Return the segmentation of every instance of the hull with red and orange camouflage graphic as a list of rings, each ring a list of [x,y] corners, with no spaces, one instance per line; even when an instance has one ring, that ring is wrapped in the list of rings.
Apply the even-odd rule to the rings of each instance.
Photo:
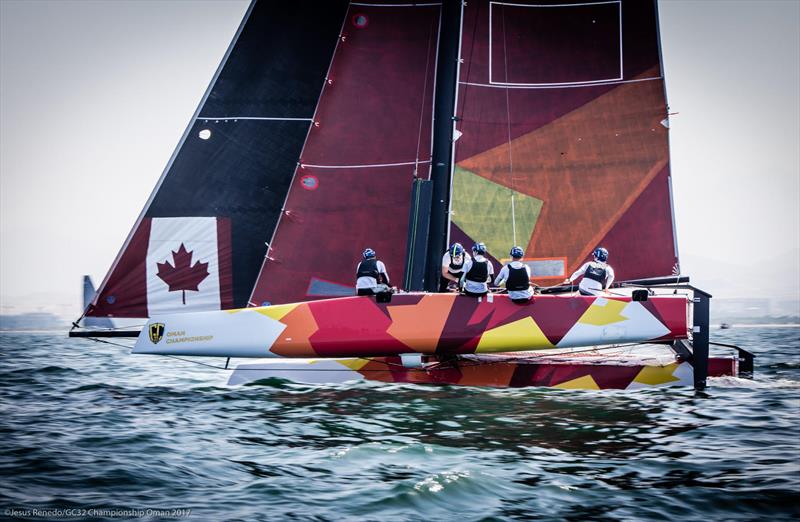
[[[418,367],[407,367],[399,356],[350,359],[316,359],[288,360],[266,359],[238,365],[228,381],[229,386],[276,378],[311,384],[329,384],[363,380],[390,383],[472,386],[504,388],[549,387],[564,389],[618,389],[631,390],[670,386],[693,386],[694,373],[691,364],[677,356],[668,346],[641,345],[633,348],[600,348],[586,352],[536,355],[518,354],[468,355],[442,358],[431,357]],[[709,358],[709,377],[738,376],[738,359],[734,356]]]
[[[233,357],[334,358],[395,356],[405,354],[450,355],[547,350],[621,343],[661,342],[688,338],[688,301],[686,296],[656,296],[644,301],[633,301],[630,297],[538,296],[526,304],[515,304],[505,295],[492,295],[476,298],[452,294],[409,293],[395,295],[390,303],[378,303],[373,297],[354,297],[234,310],[158,316],[150,319],[136,342],[133,353]]]

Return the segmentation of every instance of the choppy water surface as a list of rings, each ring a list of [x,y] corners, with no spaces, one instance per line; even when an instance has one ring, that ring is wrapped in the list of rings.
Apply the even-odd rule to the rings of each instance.
[[[122,348],[48,334],[0,334],[3,376],[0,382],[0,508],[121,509],[189,508],[195,520],[279,520],[288,518],[326,520],[370,520],[619,519],[674,520],[791,519],[800,513],[800,328],[715,330],[712,340],[739,344],[757,353],[755,380],[717,379],[705,393],[683,388],[630,392],[581,392],[546,389],[507,390],[358,383],[317,387],[270,380],[238,388],[225,387],[226,373],[169,359],[132,355]]]

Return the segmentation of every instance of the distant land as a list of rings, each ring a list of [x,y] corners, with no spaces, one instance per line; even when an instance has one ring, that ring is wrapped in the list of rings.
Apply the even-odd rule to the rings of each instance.
[[[62,317],[46,312],[32,312],[21,314],[0,314],[0,331],[19,331],[42,330],[65,330],[71,323]]]

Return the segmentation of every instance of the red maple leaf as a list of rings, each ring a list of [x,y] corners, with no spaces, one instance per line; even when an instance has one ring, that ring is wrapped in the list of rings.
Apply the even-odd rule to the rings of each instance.
[[[157,276],[169,285],[169,292],[182,290],[182,296],[183,304],[186,305],[185,296],[185,291],[198,291],[198,286],[209,274],[208,269],[208,263],[202,263],[198,261],[192,266],[192,252],[187,251],[183,243],[181,243],[178,251],[172,251],[174,266],[170,264],[168,260],[163,263],[157,263],[158,269]]]

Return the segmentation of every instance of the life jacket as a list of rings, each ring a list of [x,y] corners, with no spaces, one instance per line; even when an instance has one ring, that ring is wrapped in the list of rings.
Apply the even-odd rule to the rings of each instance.
[[[461,261],[458,265],[454,261],[454,257],[451,253],[450,258],[451,260],[448,269],[449,272],[454,275],[460,274],[462,271],[466,256],[463,253],[460,257]]]
[[[506,289],[509,291],[521,291],[528,290],[530,286],[530,282],[528,274],[524,266],[517,268],[513,268],[509,263],[508,268],[508,277],[506,281]]]
[[[481,283],[487,282],[488,276],[488,260],[480,261],[476,261],[474,258],[470,269],[465,276],[467,280],[474,282]]]
[[[357,273],[356,278],[365,277],[369,277],[373,278],[380,283],[380,274],[377,267],[377,258],[371,258],[363,261],[359,264]]]
[[[586,270],[584,274],[584,278],[593,280],[598,282],[604,285],[606,280],[607,272],[606,268],[601,266],[590,263]]]

